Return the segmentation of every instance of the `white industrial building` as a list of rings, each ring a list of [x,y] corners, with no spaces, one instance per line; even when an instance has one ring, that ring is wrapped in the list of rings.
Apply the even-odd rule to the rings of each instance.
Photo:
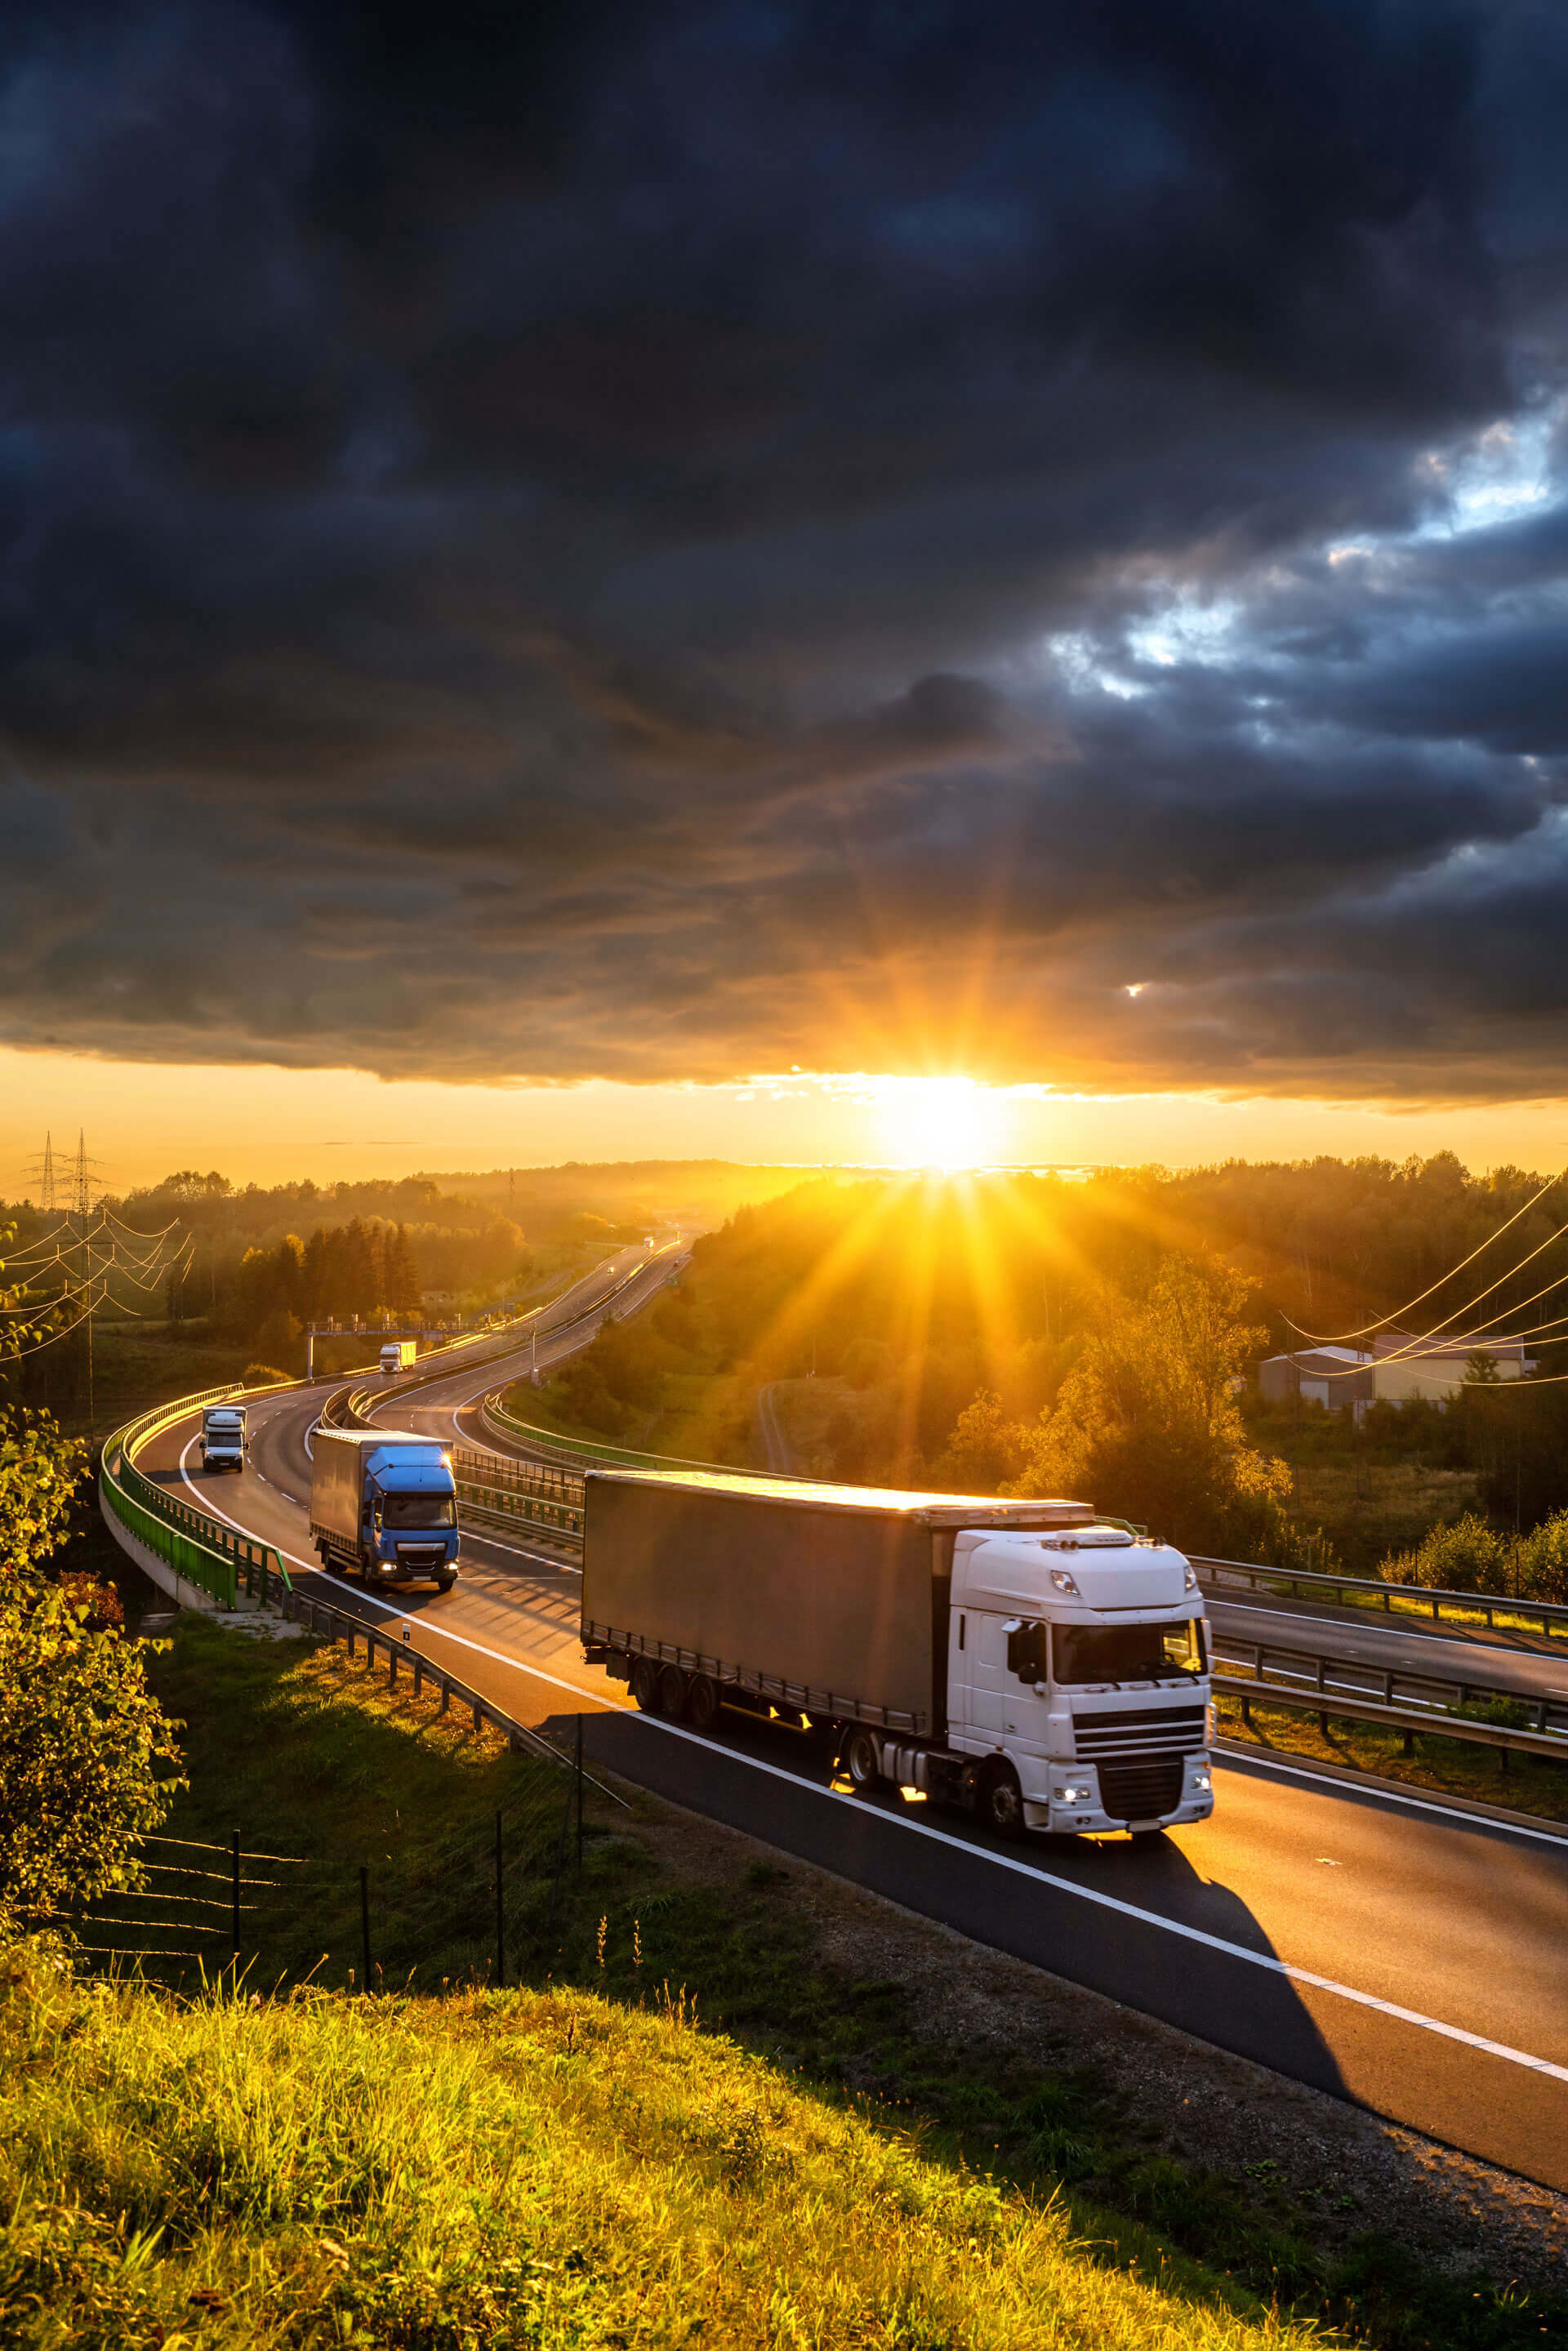
[[[1536,1360],[1522,1341],[1504,1335],[1468,1334],[1459,1340],[1445,1332],[1428,1337],[1393,1328],[1375,1333],[1365,1349],[1337,1345],[1310,1345],[1264,1360],[1259,1379],[1264,1398],[1279,1404],[1299,1396],[1332,1410],[1362,1409],[1374,1399],[1402,1403],[1422,1398],[1444,1405],[1458,1393],[1479,1354],[1489,1358],[1500,1381],[1517,1381],[1536,1370]]]

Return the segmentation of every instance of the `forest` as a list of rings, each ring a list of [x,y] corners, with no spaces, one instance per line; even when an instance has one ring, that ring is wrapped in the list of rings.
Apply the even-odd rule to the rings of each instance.
[[[639,1322],[609,1330],[545,1390],[544,1404],[561,1422],[660,1447],[671,1394],[687,1394],[695,1374],[772,1392],[801,1469],[840,1479],[963,1490],[1071,1490],[1200,1550],[1370,1572],[1392,1558],[1429,1582],[1420,1546],[1442,1528],[1466,1531],[1445,1573],[1529,1575],[1525,1538],[1568,1505],[1568,1355],[1552,1321],[1568,1304],[1568,1189],[1515,1168],[1474,1177],[1447,1153],[1434,1159],[1103,1171],[1082,1181],[1040,1175],[818,1180],[736,1216],[696,1244],[682,1289]],[[1301,1343],[1298,1325],[1329,1337],[1394,1314],[1420,1331],[1536,1330],[1541,1378],[1505,1390],[1480,1380],[1448,1405],[1375,1404],[1359,1417],[1312,1403],[1265,1407],[1256,1384],[1261,1357]],[[727,1458],[756,1458],[740,1420]]]

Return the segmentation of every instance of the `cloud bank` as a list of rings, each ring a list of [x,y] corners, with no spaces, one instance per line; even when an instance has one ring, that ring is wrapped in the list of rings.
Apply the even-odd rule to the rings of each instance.
[[[1415,0],[1161,0],[876,9],[761,5],[320,9],[298,5],[15,10],[0,40],[0,1039],[164,1060],[240,1059],[465,1079],[728,1079],[758,1068],[961,1068],[1001,1081],[1483,1099],[1560,1093],[1568,1025],[1568,23],[1552,5]]]

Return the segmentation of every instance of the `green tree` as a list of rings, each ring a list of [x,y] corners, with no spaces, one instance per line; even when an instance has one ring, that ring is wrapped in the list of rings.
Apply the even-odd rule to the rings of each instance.
[[[1215,1258],[1173,1257],[1166,1260],[1138,1301],[1106,1291],[1079,1360],[1064,1378],[1055,1404],[1027,1434],[1026,1465],[1011,1490],[1088,1500],[1197,1551],[1264,1541],[1278,1527],[1291,1488],[1287,1467],[1249,1445],[1237,1403],[1245,1364],[1266,1343],[1267,1332],[1247,1321],[1251,1288],[1234,1269]]]
[[[934,1465],[933,1479],[939,1489],[972,1494],[992,1494],[1022,1472],[1026,1458],[1026,1433],[1006,1415],[999,1397],[992,1391],[981,1391],[960,1416],[946,1446]]]
[[[175,1759],[171,1725],[146,1687],[141,1649],[114,1630],[89,1631],[87,1601],[33,1577],[9,1577],[0,1587],[0,1919],[14,1926],[38,1924],[108,1890],[136,1885],[141,1873],[134,1841],[164,1817],[172,1784],[157,1777],[157,1765]]]
[[[82,1441],[64,1436],[47,1412],[0,1407],[0,1591],[30,1575],[65,1541],[75,1489],[88,1461],[88,1447]]]

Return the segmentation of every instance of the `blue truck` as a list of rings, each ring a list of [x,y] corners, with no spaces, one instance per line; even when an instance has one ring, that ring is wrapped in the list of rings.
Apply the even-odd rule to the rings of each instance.
[[[457,1580],[459,1543],[455,1486],[449,1459],[438,1441],[413,1433],[378,1429],[341,1430],[320,1426],[315,1430],[310,1505],[310,1531],[324,1568],[329,1572],[359,1569],[368,1583],[429,1578],[446,1593]]]

